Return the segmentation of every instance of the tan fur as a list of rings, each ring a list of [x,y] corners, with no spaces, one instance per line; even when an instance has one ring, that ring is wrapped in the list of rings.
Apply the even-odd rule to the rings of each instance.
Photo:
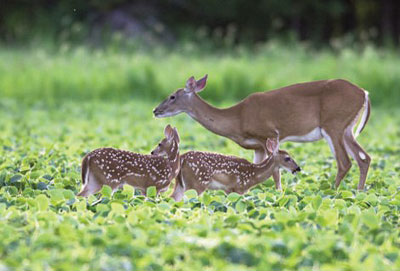
[[[158,106],[154,111],[155,117],[166,117],[185,112],[205,127],[216,134],[230,138],[244,148],[255,150],[255,162],[259,162],[267,156],[267,152],[263,145],[266,139],[275,138],[284,141],[288,137],[294,138],[304,136],[313,131],[324,131],[332,141],[333,148],[335,152],[338,168],[336,180],[337,187],[351,166],[345,146],[344,139],[345,130],[357,120],[364,106],[368,117],[370,109],[368,97],[364,90],[345,80],[324,80],[297,84],[266,92],[252,94],[234,106],[223,109],[213,107],[200,98],[197,93],[204,89],[206,77],[196,82],[203,80],[201,84],[193,84],[194,79],[190,78],[185,88],[177,91]],[[356,153],[362,151],[367,158],[358,163],[360,167],[368,169],[370,161],[369,157],[358,144],[353,144]],[[362,173],[360,175],[359,190],[364,188],[366,174]],[[274,174],[274,178],[278,178],[279,174]],[[314,140],[322,138],[322,135]]]

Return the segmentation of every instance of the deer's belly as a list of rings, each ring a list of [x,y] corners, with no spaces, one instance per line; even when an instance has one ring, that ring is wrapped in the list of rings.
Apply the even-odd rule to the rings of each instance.
[[[209,185],[208,188],[212,190],[224,190],[229,189],[227,188],[229,187],[224,184],[214,180],[212,180]]]
[[[303,135],[296,135],[288,136],[280,140],[281,143],[286,141],[299,142],[309,142],[316,141],[322,139],[323,136],[321,132],[321,128],[319,126],[308,133]]]
[[[209,184],[208,188],[214,190],[220,190],[218,189],[225,190],[225,191],[231,189],[235,184],[236,176],[225,174],[216,174],[212,176],[210,184]]]

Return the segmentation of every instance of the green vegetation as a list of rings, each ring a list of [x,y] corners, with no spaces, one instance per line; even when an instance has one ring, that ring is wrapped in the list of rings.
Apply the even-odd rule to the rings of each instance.
[[[336,54],[328,51],[315,52],[299,49],[282,49],[270,44],[253,53],[244,51],[207,55],[185,49],[184,53],[155,52],[146,54],[101,52],[78,49],[64,53],[52,54],[37,50],[27,51],[4,50],[0,52],[0,159],[0,270],[302,270],[386,270],[400,270],[400,121],[398,108],[387,106],[399,104],[399,54],[367,48],[359,53],[347,50]],[[336,166],[327,144],[323,141],[309,144],[284,143],[282,148],[288,150],[304,170],[297,177],[285,172],[282,177],[283,192],[277,192],[271,179],[244,195],[231,194],[227,196],[220,191],[207,192],[198,198],[192,190],[187,192],[183,202],[176,203],[167,197],[172,189],[156,199],[151,192],[149,199],[135,194],[129,186],[111,196],[109,189],[103,188],[101,204],[89,206],[96,199],[93,195],[87,200],[74,197],[80,188],[80,162],[85,153],[98,147],[111,146],[148,154],[161,137],[164,126],[169,122],[180,131],[182,152],[193,149],[213,151],[240,156],[251,160],[253,154],[230,141],[209,132],[185,115],[167,119],[153,119],[152,110],[164,96],[182,85],[189,75],[201,76],[209,73],[209,84],[202,96],[214,102],[229,105],[253,91],[259,91],[301,81],[335,77],[344,77],[369,90],[373,105],[371,118],[359,141],[373,158],[365,192],[357,192],[358,172],[355,163],[338,191],[333,188]]]
[[[305,171],[296,177],[287,173],[283,174],[284,193],[276,192],[271,179],[242,196],[233,193],[226,197],[222,192],[206,192],[199,198],[191,191],[187,192],[184,202],[176,203],[168,198],[169,191],[159,198],[134,196],[132,188],[126,187],[111,198],[109,190],[103,189],[103,202],[94,207],[89,206],[84,199],[74,197],[80,187],[80,162],[85,152],[101,146],[110,146],[148,153],[161,137],[164,125],[170,123],[177,126],[181,134],[183,151],[191,149],[216,151],[251,158],[253,154],[240,148],[232,142],[212,134],[184,115],[172,119],[152,120],[151,110],[155,103],[135,101],[119,103],[67,101],[56,107],[36,103],[29,107],[23,106],[15,100],[2,100],[0,106],[0,185],[0,268],[4,270],[293,270],[400,270],[399,244],[400,178],[400,121],[397,117],[400,112],[375,109],[368,127],[360,136],[360,141],[374,158],[367,183],[368,192],[356,192],[358,174],[355,165],[338,191],[332,189],[336,168],[327,145],[323,142],[308,144],[284,144],[283,148],[288,149]],[[89,204],[95,200],[93,195],[89,200]]]
[[[278,43],[269,43],[252,52],[248,49],[239,48],[232,51],[216,53],[196,50],[189,46],[185,46],[180,50],[169,52],[165,50],[156,50],[152,52],[135,52],[117,53],[111,49],[107,51],[95,50],[91,51],[81,48],[51,53],[41,50],[33,50],[19,51],[10,49],[0,51],[0,95],[4,97],[17,98],[22,101],[34,101],[41,100],[48,103],[69,98],[78,100],[87,99],[111,99],[118,100],[144,98],[158,101],[176,89],[183,86],[188,77],[192,75],[199,77],[209,73],[208,87],[201,96],[216,102],[223,102],[227,100],[239,100],[256,91],[262,91],[300,82],[331,78],[342,78],[347,79],[369,91],[373,105],[382,104],[400,105],[400,76],[399,53],[366,47],[358,52],[350,50],[343,50],[339,52],[308,50],[299,46],[295,47],[283,47]]]

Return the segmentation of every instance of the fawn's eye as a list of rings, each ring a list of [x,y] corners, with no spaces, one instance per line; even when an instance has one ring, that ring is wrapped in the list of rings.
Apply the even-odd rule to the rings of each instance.
[[[160,143],[158,145],[160,148],[162,144]]]
[[[174,100],[175,98],[175,96],[173,95],[169,97],[171,98],[169,99]]]
[[[292,159],[290,157],[286,157],[285,156],[284,161],[288,162]]]

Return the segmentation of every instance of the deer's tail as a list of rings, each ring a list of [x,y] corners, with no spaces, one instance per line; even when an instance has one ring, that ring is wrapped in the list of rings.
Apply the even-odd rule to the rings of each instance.
[[[82,161],[81,170],[82,184],[84,185],[88,182],[89,164],[89,159],[91,159],[87,156],[85,156]]]
[[[367,90],[366,92],[365,90],[365,99],[363,107],[364,109],[363,113],[362,113],[360,122],[356,129],[355,136],[356,137],[362,132],[366,125],[370,117],[371,107],[370,99],[369,99]]]

